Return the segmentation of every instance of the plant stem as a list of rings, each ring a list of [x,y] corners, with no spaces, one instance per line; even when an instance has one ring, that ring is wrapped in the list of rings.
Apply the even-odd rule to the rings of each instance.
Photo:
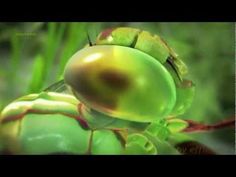
[[[188,122],[189,126],[185,129],[184,128],[183,132],[189,132],[187,133],[196,132],[209,131],[223,128],[230,127],[235,127],[235,117],[231,117],[231,118],[222,121],[211,125],[202,124],[191,120],[184,120]]]

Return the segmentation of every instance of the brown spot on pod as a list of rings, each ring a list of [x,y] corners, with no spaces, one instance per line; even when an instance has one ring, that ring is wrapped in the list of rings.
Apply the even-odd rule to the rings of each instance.
[[[126,90],[129,86],[130,82],[129,83],[129,79],[125,74],[118,71],[112,70],[105,70],[100,73],[100,77],[101,81],[105,83],[105,85],[114,90],[121,91],[122,91]]]
[[[91,102],[96,105],[96,104],[100,106],[108,108],[113,109],[116,107],[117,102],[117,98],[114,94],[113,98],[105,93],[101,92],[101,90],[98,90],[97,86],[91,80],[91,72],[90,72],[93,67],[89,66],[83,66],[74,71],[74,77],[72,78],[68,77],[67,80],[67,81],[69,84],[73,89],[74,94],[83,102],[83,101],[87,101]],[[109,83],[105,83],[108,84],[109,86]]]

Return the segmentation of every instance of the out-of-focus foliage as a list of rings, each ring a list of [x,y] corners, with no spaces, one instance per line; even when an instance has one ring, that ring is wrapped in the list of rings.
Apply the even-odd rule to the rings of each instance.
[[[70,57],[78,50],[79,50],[88,42],[87,33],[93,42],[98,33],[105,28],[124,26],[136,27],[162,36],[187,64],[189,68],[189,74],[187,77],[191,78],[196,84],[196,95],[191,108],[181,117],[207,123],[212,123],[234,116],[234,90],[235,86],[234,65],[234,51],[235,47],[234,34],[234,23],[123,23],[84,23],[0,23],[0,110],[10,102],[20,96],[33,92],[38,92],[58,80],[62,75],[64,66]],[[211,142],[218,147],[219,151],[226,153],[230,153],[234,152],[234,132],[220,134],[212,133],[206,137],[205,141]]]

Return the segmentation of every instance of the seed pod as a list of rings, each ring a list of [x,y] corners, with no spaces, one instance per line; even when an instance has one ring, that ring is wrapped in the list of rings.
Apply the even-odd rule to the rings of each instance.
[[[156,119],[165,117],[171,112],[176,102],[176,90],[174,82],[170,74],[162,64],[151,56],[144,53],[136,49],[120,46],[99,45],[83,49],[75,54],[66,65],[64,77],[65,81],[72,89],[76,97],[83,103],[89,107],[109,115],[122,119],[134,121],[145,122],[152,121]]]
[[[186,80],[183,80],[183,76],[187,73],[187,68],[183,61],[179,59],[177,55],[166,43],[163,39],[156,35],[153,35],[148,32],[133,28],[117,28],[104,30],[97,38],[95,45],[86,47],[74,54],[66,65],[64,75],[65,83],[69,85],[71,89],[77,98],[88,107],[95,110],[108,115],[112,117],[131,121],[142,122],[149,122],[169,116],[174,116],[182,114],[190,107],[194,93],[194,84],[187,84]]]

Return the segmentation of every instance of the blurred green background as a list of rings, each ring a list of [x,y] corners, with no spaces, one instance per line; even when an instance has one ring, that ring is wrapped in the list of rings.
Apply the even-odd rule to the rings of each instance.
[[[97,35],[105,28],[124,26],[136,27],[159,35],[166,40],[169,45],[175,50],[188,66],[190,75],[186,76],[190,78],[196,83],[196,95],[192,106],[185,114],[180,117],[195,120],[204,123],[214,123],[226,119],[234,117],[235,111],[234,97],[235,79],[234,63],[235,53],[235,23],[155,23],[107,22],[97,22],[55,23],[38,23],[0,23],[0,110],[9,103],[18,97],[29,93],[38,92],[55,82],[61,77],[65,65],[68,60],[75,52],[79,50],[88,42],[87,32],[93,42]],[[235,134],[234,129],[221,130],[202,134],[192,134],[198,139],[222,154],[229,154],[235,152]]]

